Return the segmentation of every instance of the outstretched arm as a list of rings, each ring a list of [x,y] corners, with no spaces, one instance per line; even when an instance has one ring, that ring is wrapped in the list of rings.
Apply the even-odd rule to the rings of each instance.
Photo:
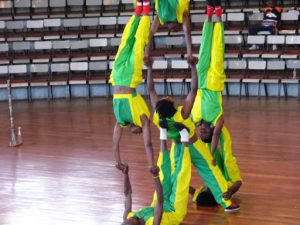
[[[155,182],[155,188],[157,196],[157,200],[154,213],[154,220],[153,225],[160,225],[161,220],[163,211],[163,200],[164,202],[163,195],[163,191],[159,176],[159,175],[158,171],[156,174],[153,174],[154,184]],[[161,140],[161,151],[167,151],[167,144],[166,140]]]
[[[147,159],[149,170],[152,174],[152,169],[155,167],[153,161],[153,149],[151,140],[150,129],[150,122],[148,118],[144,115],[142,117],[141,115],[142,124],[142,128],[144,143],[145,146]]]
[[[129,176],[129,169],[127,164],[123,164],[123,166],[119,169],[121,169],[124,175],[124,186],[125,204],[125,208],[123,216],[123,220],[125,221],[126,220],[128,215],[132,210],[132,190],[130,181]]]
[[[219,140],[220,136],[221,130],[224,124],[224,118],[222,114],[218,120],[215,126],[212,138],[211,148],[211,152],[214,157],[214,154],[218,145]],[[215,166],[216,164],[216,162],[214,158],[213,163]]]
[[[121,164],[121,160],[119,148],[119,144],[122,134],[123,129],[122,129],[118,123],[117,121],[114,128],[113,137],[113,141],[112,145],[114,156],[116,162],[116,166],[119,170],[118,166]]]
[[[149,57],[151,57],[151,53],[152,49],[154,36],[158,29],[159,25],[159,18],[160,17],[156,16],[153,21],[150,29],[150,32],[148,44],[145,48],[144,58],[144,62],[147,67],[149,64]]]
[[[187,60],[190,64],[191,63],[192,57],[192,44],[191,35],[190,20],[189,13],[185,13],[184,15],[183,24],[183,31],[185,36],[187,51]]]
[[[149,62],[148,66],[147,77],[147,85],[148,91],[150,95],[150,99],[152,107],[152,110],[155,111],[156,104],[158,101],[158,97],[155,89],[154,84],[152,73],[153,60],[150,56],[148,63]]]
[[[197,75],[196,66],[198,59],[194,57],[192,57],[192,59],[190,63],[191,69],[191,90],[185,100],[182,110],[182,117],[185,119],[187,119],[190,115],[197,93],[198,87],[198,79]]]

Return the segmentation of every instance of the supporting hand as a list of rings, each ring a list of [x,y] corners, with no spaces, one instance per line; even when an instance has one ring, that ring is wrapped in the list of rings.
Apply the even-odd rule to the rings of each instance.
[[[196,66],[196,65],[198,62],[198,58],[193,56],[187,56],[187,60],[188,64],[192,67]]]
[[[153,64],[153,58],[150,56],[145,54],[144,57],[144,63],[148,68],[152,68]]]
[[[151,174],[155,177],[159,175],[159,171],[160,171],[159,167],[156,166],[152,166],[149,170]]]
[[[122,171],[123,174],[128,174],[129,170],[128,164],[126,163],[125,163],[120,162],[116,164],[116,168]]]

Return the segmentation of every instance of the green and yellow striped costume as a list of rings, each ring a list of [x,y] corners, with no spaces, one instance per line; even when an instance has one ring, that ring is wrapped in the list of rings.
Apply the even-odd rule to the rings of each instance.
[[[197,67],[198,79],[198,90],[194,105],[192,111],[192,119],[195,124],[199,123],[202,119],[215,125],[220,116],[223,114],[222,103],[222,91],[224,87],[224,84],[226,77],[224,70],[224,31],[222,23],[216,23],[214,27],[212,22],[205,22],[203,29],[203,33],[201,46],[199,54]]]
[[[134,94],[114,94],[113,99],[113,108],[115,117],[118,123],[123,127],[125,127],[129,125],[129,124],[133,124],[139,127],[143,127],[142,126],[141,116],[145,115],[148,119],[150,116],[150,112],[148,107],[142,96],[136,93],[132,93]]]
[[[195,124],[199,123],[202,119],[207,122],[216,125],[219,118],[223,115],[222,100],[222,91],[224,88],[224,84],[226,77],[224,70],[224,31],[222,23],[217,23],[213,26],[213,22],[205,22],[203,32],[201,47],[199,53],[199,58],[197,67],[198,77],[198,91],[192,111],[192,119]],[[225,126],[222,127],[220,138],[220,142],[222,150],[222,157],[217,149],[215,152],[215,157],[220,168],[230,187],[235,181],[241,181],[240,171],[236,162],[236,159],[232,152],[232,143],[230,134]],[[209,149],[212,147],[208,144]]]
[[[189,186],[191,175],[191,162],[190,153],[187,147],[179,149],[176,153],[178,156],[178,162],[175,169],[172,172],[171,167],[171,161],[169,153],[166,151],[160,152],[158,161],[158,165],[160,169],[160,174],[159,174],[163,189],[163,197],[164,201],[162,219],[160,225],[178,225],[182,222],[187,211],[187,207],[189,195]],[[144,219],[146,225],[152,225],[154,218],[154,208],[156,204],[156,199],[155,197],[150,207],[140,209],[137,213],[129,213],[128,218],[135,216],[140,219]]]
[[[217,202],[225,208],[231,204],[231,201],[223,199],[222,194],[226,192],[228,188],[227,183],[221,171],[217,166],[213,166],[212,163],[213,158],[211,154],[209,146],[200,140],[199,140],[194,143],[188,145],[190,152],[192,163],[195,167],[198,173],[202,178],[211,190]],[[180,142],[180,136],[179,132],[173,129],[171,123],[168,123],[168,127],[167,129],[168,133],[168,137],[172,138],[173,141],[170,154],[171,156],[172,171],[174,171],[178,162],[178,157],[176,153],[182,148],[182,144]],[[177,111],[173,117],[168,120],[174,123],[180,123],[184,125],[189,131],[190,137],[192,137],[195,132],[196,127],[190,118],[186,119],[183,119],[182,114],[182,107],[178,107]],[[154,124],[159,128],[159,117],[157,112],[154,113],[153,120]],[[178,132],[177,136],[174,132]]]
[[[236,161],[236,157],[234,155],[232,151],[232,143],[229,131],[227,129],[225,126],[223,126],[220,137],[220,142],[222,153],[222,155],[218,149],[217,148],[214,154],[217,164],[227,182],[228,187],[230,188],[234,183],[238,181],[242,181],[239,168]],[[198,196],[199,195],[206,185],[196,190],[193,196],[193,202],[196,202],[196,200]],[[210,147],[211,148],[210,144],[206,144]]]
[[[148,42],[149,35],[150,29],[150,20],[149,16],[142,16],[142,18],[135,15],[133,15],[128,23],[125,28],[122,36],[122,40],[120,45],[114,62],[112,71],[110,77],[110,83],[114,86],[124,86],[132,88],[136,88],[143,80],[142,74],[144,53],[144,49]]]
[[[192,121],[193,120],[185,120],[183,119],[181,114],[182,106],[177,107],[177,111],[173,117],[171,118],[166,118],[166,119],[168,126],[168,130],[167,134],[168,139],[170,139],[175,140],[179,142],[180,140],[180,135],[178,131],[174,126],[174,123],[180,123],[186,127],[189,128],[191,128],[189,134],[189,138],[193,137],[195,133],[194,125]],[[159,128],[159,122],[160,120],[159,115],[156,111],[153,116],[153,121],[155,125]]]
[[[183,23],[183,19],[184,13],[188,12],[189,10],[189,1],[187,0],[155,0],[155,10],[157,11],[160,21],[161,25],[167,22],[174,22]]]
[[[221,153],[217,150],[216,152],[215,150],[215,157],[220,158],[219,162],[221,163],[217,164],[222,166],[222,170],[225,178],[228,182],[229,187],[234,183],[238,181],[242,181],[239,168],[237,164],[236,158],[232,151],[232,140],[230,134],[228,130],[225,126],[222,127],[220,138],[220,143],[222,151],[222,155],[221,157],[217,156],[216,155]]]
[[[119,47],[110,77],[110,83],[114,86],[123,86],[131,88],[136,88],[143,80],[142,73],[144,53],[144,48],[148,42],[150,26],[150,20],[149,16],[144,16],[141,18],[135,15],[133,15],[124,30],[122,37],[122,41]],[[139,94],[134,93],[132,94],[114,94],[113,103],[114,112],[117,122],[124,127],[130,124],[133,124],[142,128],[141,116],[144,115],[149,118],[150,112],[147,105],[144,100]]]

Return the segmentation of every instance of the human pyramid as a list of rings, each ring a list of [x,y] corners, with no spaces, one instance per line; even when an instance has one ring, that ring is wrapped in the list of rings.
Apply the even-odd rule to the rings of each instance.
[[[198,58],[192,56],[188,0],[156,0],[156,6],[157,14],[150,28],[150,19],[148,15],[150,10],[150,0],[137,0],[135,13],[131,18],[124,30],[111,75],[110,81],[114,87],[113,107],[116,120],[113,136],[113,149],[117,169],[121,170],[124,175],[125,210],[123,217],[123,225],[160,225],[177,225],[182,222],[187,212],[188,198],[190,193],[197,205],[221,205],[226,212],[234,212],[240,209],[239,205],[232,203],[231,199],[233,194],[238,191],[242,183],[239,169],[232,151],[230,134],[224,124],[222,101],[222,93],[226,76],[224,70],[224,28],[221,20],[222,10],[220,1],[207,0],[207,20],[204,25],[201,45]],[[159,25],[166,23],[171,32],[183,28],[187,47],[187,61],[191,68],[191,89],[186,98],[183,105],[176,107],[173,101],[170,97],[159,98],[155,90],[152,72],[153,60],[151,56],[151,48],[154,35]],[[131,188],[128,165],[121,160],[119,148],[123,128],[128,128],[135,134],[143,133],[144,142],[149,170],[153,176],[155,192],[151,206],[141,209],[137,212],[132,212]],[[157,164],[154,164],[150,130],[150,111],[142,96],[136,93],[135,87],[143,82],[142,74],[143,61],[148,68],[147,73],[147,86],[150,96],[153,115],[153,122],[160,131],[160,151]],[[194,165],[200,177],[204,180],[206,185],[198,190],[190,186],[191,172],[191,164]],[[169,153],[166,140],[172,140],[172,145]],[[212,23],[212,17],[215,11],[217,18],[217,23]],[[217,149],[220,142],[221,149]]]

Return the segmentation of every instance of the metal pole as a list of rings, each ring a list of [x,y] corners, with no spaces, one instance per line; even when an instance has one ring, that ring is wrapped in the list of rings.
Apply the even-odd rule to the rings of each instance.
[[[13,114],[12,102],[12,98],[11,85],[10,80],[7,80],[8,99],[9,109],[10,124],[11,134],[11,139],[9,143],[9,147],[14,147],[18,146],[22,144],[21,135],[21,127],[18,128],[18,135],[16,138],[15,130]]]

